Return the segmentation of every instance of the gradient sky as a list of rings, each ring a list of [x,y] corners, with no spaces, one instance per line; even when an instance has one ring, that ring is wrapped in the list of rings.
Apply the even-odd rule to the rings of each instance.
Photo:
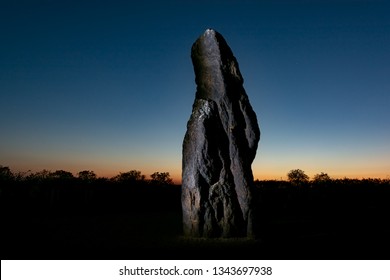
[[[149,1],[17,1],[0,1],[0,164],[14,171],[66,170],[75,173],[82,170],[93,170],[100,176],[111,176],[137,168],[146,176],[156,171],[169,173],[179,182],[181,174],[181,147],[195,95],[194,75],[190,55],[191,44],[208,28],[214,28],[225,37],[239,63],[246,91],[257,115],[262,135],[257,155],[252,167],[256,179],[285,179],[289,170],[299,168],[311,177],[324,171],[334,178],[390,177],[390,1],[328,1],[237,1]]]

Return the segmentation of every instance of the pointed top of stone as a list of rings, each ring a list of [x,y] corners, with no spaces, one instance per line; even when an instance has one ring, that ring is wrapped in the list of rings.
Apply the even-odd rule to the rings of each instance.
[[[210,28],[206,29],[206,30],[204,34],[206,36],[211,36],[209,35],[215,36],[216,31],[213,29]]]
[[[195,79],[197,86],[198,84],[197,96],[207,99],[213,99],[218,98],[220,90],[218,88],[233,84],[233,83],[241,85],[243,84],[243,79],[239,69],[238,63],[226,41],[221,34],[213,29],[206,29],[204,33],[196,40],[191,49],[191,55],[195,72]]]
[[[215,30],[211,28],[207,28],[204,33],[199,37],[197,41],[212,40],[219,41],[219,38],[222,38],[222,35]]]
[[[221,34],[215,30],[210,28],[207,28],[204,33],[199,37],[197,41],[201,41],[204,43],[202,44],[207,44],[208,46],[209,47],[213,45],[218,48],[221,43],[223,45],[222,48],[226,48],[227,44],[225,40]]]

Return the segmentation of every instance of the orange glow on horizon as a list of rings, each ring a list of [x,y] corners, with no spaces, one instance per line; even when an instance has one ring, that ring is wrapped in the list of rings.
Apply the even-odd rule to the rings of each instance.
[[[181,176],[181,168],[177,167],[171,167],[167,166],[163,168],[160,166],[151,167],[143,166],[143,168],[130,167],[126,168],[118,168],[118,166],[110,168],[104,167],[97,165],[87,168],[86,165],[78,165],[78,166],[66,164],[62,167],[58,165],[34,165],[34,168],[30,168],[25,164],[16,164],[4,165],[2,166],[7,166],[15,173],[29,174],[38,172],[44,170],[44,169],[49,171],[64,170],[70,172],[75,176],[81,171],[88,170],[93,171],[98,177],[111,178],[119,174],[133,170],[138,170],[144,175],[146,179],[150,179],[150,175],[156,172],[169,172],[171,178],[175,184],[181,184],[182,179]],[[364,170],[356,170],[348,169],[337,171],[339,170],[311,170],[303,168],[299,168],[302,170],[308,175],[310,179],[313,179],[314,175],[323,172],[328,174],[333,179],[342,179],[346,178],[353,179],[365,179],[369,178],[386,179],[390,179],[389,173],[385,171],[378,171],[366,169]],[[287,174],[292,168],[284,170],[280,169],[264,168],[261,172],[259,167],[253,169],[253,174],[254,180],[287,180]]]

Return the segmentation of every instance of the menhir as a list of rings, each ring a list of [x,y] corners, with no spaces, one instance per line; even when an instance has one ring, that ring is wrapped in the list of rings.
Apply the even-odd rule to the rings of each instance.
[[[255,112],[253,110],[243,87],[243,79],[239,70],[237,61],[222,35],[213,30],[209,29],[193,44],[191,54],[196,78],[197,90],[192,113],[187,125],[187,131],[183,142],[182,183],[182,200],[184,235],[191,237],[251,237],[255,235],[254,219],[255,213],[253,202],[253,177],[251,166],[256,154],[260,133]]]

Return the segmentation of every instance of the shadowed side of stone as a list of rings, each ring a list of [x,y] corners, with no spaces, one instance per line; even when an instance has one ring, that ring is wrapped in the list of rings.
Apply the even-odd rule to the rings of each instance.
[[[187,130],[183,144],[182,201],[184,234],[193,237],[231,237],[254,236],[252,198],[253,178],[251,166],[255,156],[260,135],[257,119],[243,87],[243,79],[239,70],[237,62],[231,50],[222,36],[214,30],[208,29],[193,45],[191,54],[196,78],[197,90],[192,113],[187,125]]]

